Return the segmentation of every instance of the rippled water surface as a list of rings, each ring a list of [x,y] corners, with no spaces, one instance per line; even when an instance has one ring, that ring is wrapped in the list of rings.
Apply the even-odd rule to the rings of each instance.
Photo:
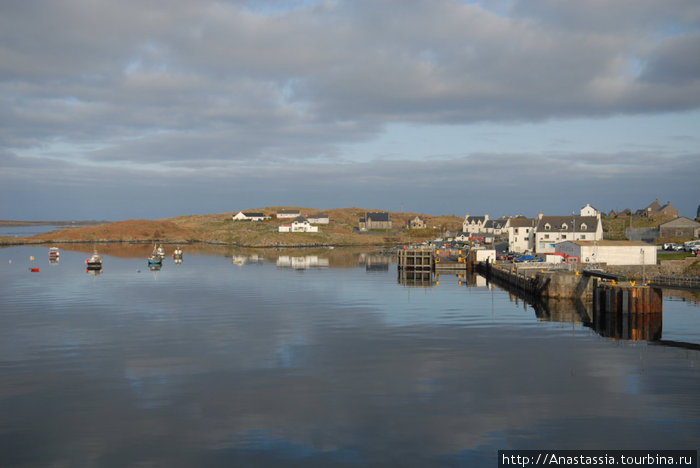
[[[592,327],[573,309],[543,313],[484,281],[444,275],[431,287],[410,287],[397,281],[396,265],[381,258],[343,250],[304,252],[246,252],[188,247],[180,266],[167,256],[160,271],[149,271],[145,260],[151,247],[103,247],[104,269],[98,276],[84,271],[90,246],[62,250],[59,263],[49,265],[46,246],[0,248],[0,466],[231,466],[300,465],[495,466],[498,449],[698,449],[700,438],[700,313],[696,296],[665,296],[661,342],[633,341]]]

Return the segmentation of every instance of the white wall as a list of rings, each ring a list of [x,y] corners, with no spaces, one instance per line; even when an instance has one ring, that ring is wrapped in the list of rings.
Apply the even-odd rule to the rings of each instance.
[[[579,257],[580,263],[605,263],[609,265],[655,265],[657,261],[656,250],[656,246],[639,243],[632,245],[625,243],[621,243],[617,245],[601,245],[589,244],[579,245],[572,242],[557,243],[555,248],[556,252]]]

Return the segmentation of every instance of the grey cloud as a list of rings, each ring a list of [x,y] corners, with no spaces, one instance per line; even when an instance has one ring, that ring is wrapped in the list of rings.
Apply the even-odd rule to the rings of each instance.
[[[153,168],[113,163],[108,166],[78,165],[43,158],[14,158],[10,170],[0,174],[0,198],[8,199],[21,192],[23,204],[2,206],[0,218],[23,218],[24,206],[31,205],[36,217],[124,219],[142,217],[169,217],[185,213],[224,212],[253,207],[288,205],[330,208],[357,206],[400,211],[463,215],[467,206],[472,213],[487,212],[493,215],[535,214],[540,210],[552,214],[568,213],[588,202],[603,210],[646,206],[649,197],[670,200],[683,216],[694,216],[698,198],[696,175],[700,169],[699,154],[672,155],[655,152],[630,152],[610,154],[574,153],[528,154],[478,154],[443,156],[421,161],[406,160],[348,161],[339,157],[330,162],[297,165],[292,159],[275,161],[224,161],[213,156],[179,161]],[[102,197],[123,201],[115,206],[100,206],[98,215],[89,212]]]
[[[514,122],[696,109],[700,104],[700,70],[696,59],[698,8],[695,2],[596,2],[589,11],[572,2],[516,2],[492,12],[480,5],[451,0],[397,2],[389,1],[325,2],[198,2],[183,0],[168,3],[59,0],[51,2],[0,2],[0,145],[15,161],[2,166],[20,180],[40,177],[45,188],[98,179],[106,170],[127,187],[148,179],[154,164],[160,163],[168,181],[195,192],[201,183],[218,194],[194,196],[215,211],[226,204],[218,198],[228,190],[260,207],[252,191],[260,188],[259,174],[266,174],[266,198],[275,205],[282,190],[294,190],[302,204],[314,206],[319,198],[337,207],[340,195],[319,197],[318,185],[357,195],[351,204],[367,204],[382,197],[396,209],[410,203],[392,191],[399,175],[429,193],[428,180],[456,186],[448,190],[454,212],[463,211],[465,193],[476,200],[497,174],[499,186],[523,191],[527,180],[576,168],[590,192],[590,181],[625,177],[635,183],[650,175],[645,165],[655,163],[644,154],[641,167],[616,154],[617,162],[593,155],[424,155],[431,162],[345,161],[342,146],[373,139],[391,122],[437,123]],[[231,179],[237,188],[211,188],[212,180]],[[285,179],[290,173],[311,183],[301,188]],[[54,169],[52,179],[38,164],[41,160]],[[429,207],[424,197],[414,196],[417,206]],[[423,171],[431,176],[424,179],[409,171]],[[381,190],[372,185],[379,181],[391,189]]]
[[[665,40],[649,56],[644,70],[641,75],[641,79],[655,84],[677,86],[693,84],[697,87],[700,80],[700,59],[696,57],[700,46],[700,33],[697,32],[678,37],[672,37]]]

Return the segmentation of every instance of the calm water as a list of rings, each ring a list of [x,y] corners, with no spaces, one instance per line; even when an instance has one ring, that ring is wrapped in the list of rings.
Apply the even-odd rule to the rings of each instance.
[[[0,226],[0,236],[11,237],[28,237],[43,233],[49,232],[53,230],[62,229],[71,226],[47,225],[27,225],[25,226]]]
[[[148,271],[145,259],[151,247],[102,247],[104,270],[99,276],[84,272],[84,260],[91,249],[62,250],[59,264],[49,264],[46,247],[0,248],[0,466],[335,466],[495,466],[498,449],[697,449],[700,445],[700,352],[688,345],[673,346],[601,336],[579,320],[574,309],[547,314],[569,322],[538,319],[535,310],[500,289],[487,287],[481,279],[469,286],[456,277],[443,275],[434,287],[416,288],[397,283],[396,265],[351,251],[241,253],[225,249],[187,249],[181,266],[166,258],[161,271]],[[662,339],[700,345],[700,308],[691,296],[664,298]]]

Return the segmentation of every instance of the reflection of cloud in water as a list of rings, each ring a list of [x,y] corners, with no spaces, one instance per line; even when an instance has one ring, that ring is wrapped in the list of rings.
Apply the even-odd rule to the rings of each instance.
[[[0,334],[0,423],[0,443],[17,451],[0,455],[0,462],[13,455],[34,465],[69,464],[243,465],[356,463],[438,465],[494,460],[498,448],[554,448],[692,447],[700,437],[697,351],[604,339],[582,324],[538,320],[537,311],[517,304],[499,289],[457,287],[456,280],[420,290],[398,286],[394,273],[368,275],[364,268],[311,270],[296,276],[272,263],[249,269],[232,267],[228,256],[188,260],[182,269],[164,268],[156,283],[133,273],[133,261],[111,258],[110,267],[88,294],[74,294],[68,283],[85,279],[80,270],[70,279],[56,278],[51,290],[55,298],[34,294],[25,277],[1,276],[0,297],[9,297],[9,291],[22,293],[4,304]],[[552,320],[568,318],[565,311],[549,312]],[[24,452],[29,440],[33,450]]]

